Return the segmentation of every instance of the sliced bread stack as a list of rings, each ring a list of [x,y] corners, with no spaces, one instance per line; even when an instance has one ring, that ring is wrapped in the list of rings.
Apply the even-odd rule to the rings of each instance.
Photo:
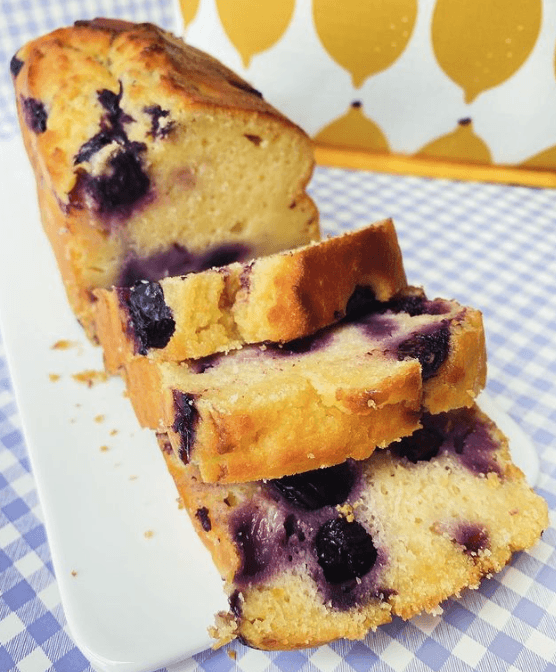
[[[308,137],[263,100],[259,92],[211,58],[152,25],[99,19],[58,30],[23,47],[10,62],[23,137],[36,177],[43,224],[57,258],[71,306],[90,337],[102,344],[107,372],[121,374],[140,423],[153,430],[186,509],[222,575],[229,598],[229,612],[218,615],[212,632],[219,644],[237,637],[252,646],[274,650],[309,647],[341,637],[359,638],[397,614],[405,619],[439,604],[507,563],[514,551],[532,546],[547,523],[547,508],[511,461],[506,440],[474,402],[486,379],[485,340],[480,312],[447,299],[429,299],[421,288],[408,286],[394,226],[389,220],[318,243],[318,212],[305,190],[314,162]]]

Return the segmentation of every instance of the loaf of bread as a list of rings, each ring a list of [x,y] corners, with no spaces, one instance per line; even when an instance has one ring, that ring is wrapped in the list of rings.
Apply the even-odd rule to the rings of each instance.
[[[95,305],[96,332],[103,349],[106,369],[112,374],[138,353],[164,361],[184,361],[239,348],[246,344],[268,341],[283,342],[310,335],[344,317],[354,292],[364,292],[386,302],[407,285],[402,256],[392,220],[384,220],[362,229],[285,252],[188,275],[162,279],[159,283],[142,281],[131,288],[98,289],[94,293],[98,300]]]
[[[22,47],[10,61],[24,143],[36,177],[42,221],[60,268],[71,306],[90,336],[94,335],[91,291],[97,287],[130,286],[140,279],[153,280],[244,260],[305,244],[319,238],[317,209],[305,190],[314,166],[312,145],[306,134],[261,98],[260,93],[214,59],[155,26],[97,18],[57,30]]]
[[[501,570],[514,552],[533,546],[548,523],[547,504],[528,487],[521,471],[511,463],[506,439],[476,407],[423,418],[422,430],[361,462],[349,461],[341,465],[281,479],[230,485],[203,483],[194,464],[184,465],[176,456],[164,434],[158,438],[180,496],[200,537],[208,548],[224,580],[230,603],[230,613],[219,614],[213,634],[222,644],[236,636],[249,645],[263,649],[290,649],[315,646],[340,637],[357,639],[396,616],[407,619],[423,611],[434,612],[443,601],[468,587],[477,588],[482,577]]]
[[[137,355],[123,370],[129,396],[141,425],[167,433],[180,459],[195,464],[206,482],[238,482],[277,477],[342,462],[349,458],[366,459],[376,447],[382,447],[418,429],[422,409],[435,413],[470,405],[485,383],[486,357],[481,313],[444,299],[427,300],[421,289],[408,288],[391,301],[383,303],[362,295],[352,302],[346,319],[309,337],[285,343],[250,346],[229,353],[181,363],[161,362]]]

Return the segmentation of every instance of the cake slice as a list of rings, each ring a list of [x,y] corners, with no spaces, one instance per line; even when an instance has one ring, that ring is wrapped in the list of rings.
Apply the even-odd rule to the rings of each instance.
[[[166,361],[193,359],[263,341],[284,342],[309,335],[345,316],[349,299],[356,290],[369,292],[380,301],[387,301],[407,285],[402,256],[392,220],[384,220],[362,229],[295,249],[260,258],[244,264],[238,262],[222,267],[184,276],[164,278],[159,283],[142,281],[130,288],[99,289],[94,292],[96,299],[95,310],[96,332],[103,349],[106,369],[112,374],[133,356],[139,354]]]
[[[315,164],[309,136],[266,102],[258,91],[214,59],[154,25],[97,18],[56,30],[23,46],[10,61],[22,135],[35,175],[43,224],[58,262],[71,306],[90,335],[94,335],[92,288],[131,285],[139,279],[153,280],[248,259],[305,244],[319,238],[317,209],[305,190]]]
[[[475,407],[423,418],[423,428],[387,449],[375,452],[370,458],[276,480],[229,485],[203,483],[194,464],[184,465],[176,456],[164,434],[158,438],[181,499],[224,580],[230,603],[229,613],[219,614],[212,634],[223,644],[236,636],[250,646],[265,649],[291,649],[316,646],[338,638],[358,639],[395,616],[407,619],[423,611],[436,612],[443,601],[467,588],[477,588],[482,577],[498,571],[510,561],[512,553],[533,546],[548,523],[547,504],[529,488],[520,470],[512,464],[506,439],[487,417]]]
[[[435,413],[471,404],[485,383],[486,361],[483,325],[480,312],[443,299],[428,300],[420,289],[408,288],[389,302],[379,302],[364,292],[356,292],[350,303],[349,315],[343,321],[312,336],[282,344],[265,344],[178,364],[136,356],[123,369],[129,396],[141,425],[167,433],[182,461],[198,465],[202,479],[208,482],[237,482],[277,477],[343,462],[349,457],[360,459],[368,457],[376,447],[383,447],[418,428],[423,409]]]

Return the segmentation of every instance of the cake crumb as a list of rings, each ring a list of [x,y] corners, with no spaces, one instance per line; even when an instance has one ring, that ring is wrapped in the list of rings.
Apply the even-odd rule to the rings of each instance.
[[[114,436],[118,434],[118,430],[116,429],[112,429],[110,432],[110,436]]]
[[[237,658],[237,652],[233,649],[228,649],[227,654],[228,655],[230,659],[235,661]]]
[[[61,339],[57,341],[51,346],[51,349],[56,350],[67,350],[77,345],[77,343],[69,340],[63,339]]]
[[[71,573],[72,576],[75,577],[79,574],[77,572],[76,570],[72,570]]]
[[[149,539],[153,537],[154,536],[154,532],[152,530],[148,530],[144,532],[144,537],[147,539]]]
[[[100,447],[100,451],[102,452],[106,452],[110,450],[110,449],[107,445],[103,445]]]
[[[89,370],[85,370],[85,371],[72,375],[72,378],[77,382],[86,384],[89,388],[98,383],[106,382],[108,378],[108,374],[104,371]]]
[[[137,480],[138,476],[136,475],[131,475],[129,478],[130,482],[131,481]]]
[[[53,382],[57,382],[62,377],[58,374],[54,373],[50,373],[49,376],[50,381]]]
[[[95,416],[94,421],[97,423],[101,423],[104,421],[105,417],[103,414],[98,414],[100,415]]]

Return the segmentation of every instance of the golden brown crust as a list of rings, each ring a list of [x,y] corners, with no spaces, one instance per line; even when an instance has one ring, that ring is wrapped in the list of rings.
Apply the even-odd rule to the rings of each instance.
[[[293,250],[258,259],[246,264],[235,263],[218,269],[176,278],[165,278],[160,281],[165,303],[171,311],[176,324],[174,333],[165,347],[148,349],[148,357],[162,361],[182,361],[240,348],[245,344],[263,342],[284,342],[310,335],[344,317],[349,299],[358,287],[368,287],[379,301],[387,301],[407,286],[401,252],[392,220],[384,220],[362,229]],[[108,371],[113,374],[135,354],[136,344],[127,308],[122,303],[120,290],[113,288],[109,290],[100,289],[93,292],[99,301],[94,305],[97,335],[105,353],[105,363]]]
[[[197,255],[225,243],[246,247],[243,258],[288,249],[318,239],[318,213],[306,190],[314,165],[311,142],[304,132],[262,99],[261,94],[213,58],[189,46],[172,35],[152,25],[100,19],[57,30],[22,47],[15,56],[23,63],[14,79],[20,124],[25,146],[36,177],[42,219],[60,266],[70,304],[90,336],[94,336],[91,289],[117,284],[129,259],[147,259],[178,246]],[[113,161],[127,152],[132,156],[130,171],[137,171],[140,188],[131,203],[108,186],[108,206],[98,203],[98,180],[111,179],[117,169]],[[273,190],[264,184],[273,175]]]
[[[257,529],[264,530],[263,543],[282,525],[283,516],[293,515],[300,528],[314,537],[310,514],[288,503],[281,511],[280,498],[269,493],[262,482],[229,485],[203,483],[195,465],[182,465],[163,440],[166,462],[199,536],[210,551],[236,607],[227,614],[219,614],[212,635],[226,642],[237,636],[250,645],[262,649],[291,649],[315,646],[340,637],[358,639],[395,616],[408,619],[422,612],[435,612],[448,597],[459,597],[463,589],[476,588],[483,577],[499,571],[511,560],[512,553],[533,546],[548,523],[547,504],[527,486],[523,474],[512,464],[506,438],[477,407],[449,415],[457,430],[458,423],[477,423],[480,438],[475,449],[481,451],[490,443],[489,453],[492,464],[485,474],[468,468],[455,451],[442,452],[431,460],[412,463],[389,450],[378,451],[361,463],[362,483],[349,497],[349,504],[338,508],[342,516],[348,508],[354,517],[371,534],[375,546],[384,552],[375,576],[384,598],[367,594],[346,609],[334,608],[323,594],[317,566],[291,565],[284,561],[272,571],[263,571],[246,583],[240,578],[242,563],[235,527],[246,511],[258,510]],[[318,523],[336,514],[331,509]],[[295,553],[296,543],[292,536],[292,546],[288,553]]]
[[[227,483],[278,477],[343,462],[346,458],[365,459],[375,450],[415,431],[419,425],[422,411],[434,413],[471,404],[484,384],[485,365],[484,338],[480,313],[455,303],[438,300],[435,306],[445,312],[412,316],[404,312],[377,318],[378,336],[364,321],[337,325],[324,332],[322,345],[309,352],[282,354],[280,348],[251,346],[213,359],[199,368],[195,362],[160,362],[144,357],[134,357],[124,368],[129,396],[142,425],[167,433],[176,452],[196,464],[204,481]],[[401,360],[396,353],[399,341],[432,328],[444,329],[446,324],[450,332],[447,358],[431,378],[423,380],[421,363],[414,355]],[[380,334],[385,326],[395,334],[389,346]],[[181,398],[188,404],[186,423],[182,424]],[[408,287],[402,294],[411,297],[419,291]]]

